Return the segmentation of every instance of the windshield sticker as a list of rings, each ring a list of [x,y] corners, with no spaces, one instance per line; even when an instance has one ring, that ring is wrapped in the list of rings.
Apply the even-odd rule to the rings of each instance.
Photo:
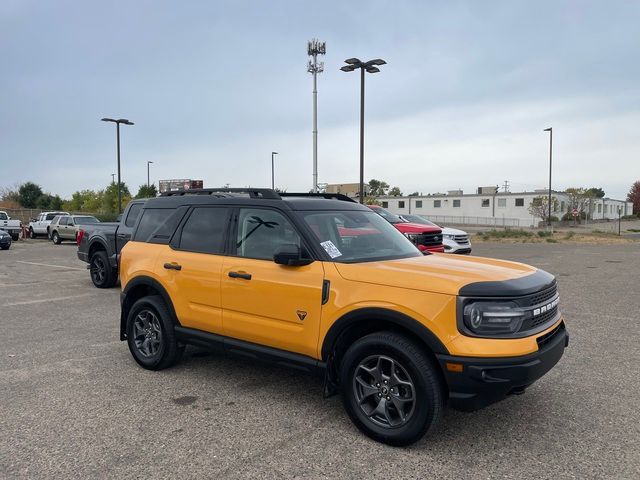
[[[328,240],[320,243],[321,245],[324,249],[329,255],[332,259],[337,257],[342,256],[342,254],[338,249],[332,242],[333,241]]]

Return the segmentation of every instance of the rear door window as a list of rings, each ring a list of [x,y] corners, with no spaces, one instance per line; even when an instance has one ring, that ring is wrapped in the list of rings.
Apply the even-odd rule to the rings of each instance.
[[[68,217],[62,217],[59,222],[59,225],[67,225],[68,223]]]
[[[225,240],[229,223],[229,217],[230,209],[225,207],[198,207],[194,209],[182,228],[179,245],[179,249],[189,251],[213,254],[221,254],[224,250]]]

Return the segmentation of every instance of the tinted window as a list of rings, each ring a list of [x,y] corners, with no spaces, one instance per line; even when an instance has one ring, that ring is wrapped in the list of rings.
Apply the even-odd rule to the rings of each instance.
[[[524,205],[524,198],[516,198],[515,201],[515,206],[518,207],[523,207]]]
[[[59,225],[67,225],[69,217],[62,217],[59,222]]]
[[[489,207],[490,205],[490,200],[488,199],[483,199],[481,201],[482,203],[482,207]]]
[[[94,224],[99,223],[98,219],[92,216],[80,216],[78,217],[73,217],[74,219],[75,224],[80,225]]]
[[[416,202],[416,208],[422,208],[422,201],[418,200]]]
[[[453,207],[457,208],[460,207],[461,203],[461,201],[459,200],[453,200]]]
[[[131,205],[131,206],[128,212],[125,224],[128,227],[133,227],[142,209],[143,205],[142,203],[138,203]]]
[[[185,223],[182,230],[179,247],[182,250],[206,253],[222,253],[224,249],[224,244],[227,230],[229,209],[225,208],[211,208],[202,207],[195,208]]]
[[[46,221],[53,220],[56,216],[56,214],[48,214],[44,220],[48,220]]]
[[[272,260],[277,249],[284,244],[292,244],[301,245],[300,238],[290,223],[283,215],[276,211],[263,209],[241,209],[238,221],[238,228],[236,246],[238,256],[251,258]]]
[[[434,200],[434,208],[441,208],[441,200]]]
[[[8,220],[8,217],[6,213],[2,212],[1,214],[0,212],[0,220]]]
[[[134,240],[144,242],[148,241],[158,228],[162,226],[167,218],[175,211],[172,209],[145,209],[135,233]]]

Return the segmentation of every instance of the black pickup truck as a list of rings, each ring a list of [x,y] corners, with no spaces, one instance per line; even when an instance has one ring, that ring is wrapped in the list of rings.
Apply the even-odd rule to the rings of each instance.
[[[119,222],[115,223],[100,223],[83,226],[78,233],[78,258],[87,263],[91,278],[95,286],[99,288],[109,288],[114,286],[118,279],[118,260],[121,249],[130,240],[132,232],[146,199],[131,201],[127,206]]]

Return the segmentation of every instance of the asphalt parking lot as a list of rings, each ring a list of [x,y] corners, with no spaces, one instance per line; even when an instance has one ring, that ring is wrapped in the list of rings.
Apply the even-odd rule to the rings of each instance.
[[[322,399],[322,380],[296,372],[218,356],[190,348],[179,366],[160,372],[147,372],[136,365],[123,342],[118,341],[119,289],[96,290],[83,263],[76,259],[76,246],[70,242],[56,247],[44,240],[17,242],[0,256],[0,478],[126,477],[131,478],[555,478],[640,478],[640,281],[640,244],[586,246],[542,244],[484,244],[476,246],[474,254],[523,261],[557,274],[563,308],[572,342],[559,364],[525,393],[471,414],[447,410],[443,421],[430,437],[409,448],[393,448],[373,442],[358,432],[348,419],[338,397]]]

